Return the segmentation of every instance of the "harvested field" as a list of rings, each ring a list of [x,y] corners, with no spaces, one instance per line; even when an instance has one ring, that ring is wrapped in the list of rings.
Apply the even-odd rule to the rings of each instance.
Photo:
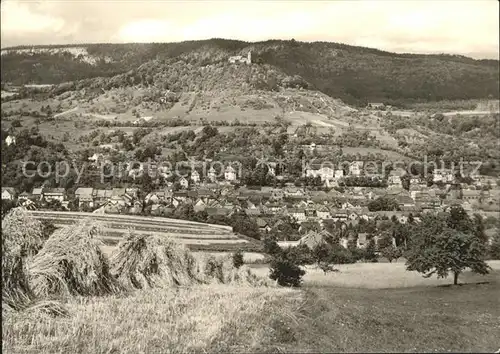
[[[106,246],[115,246],[124,236],[128,229],[132,229],[139,234],[154,234],[160,236],[170,237],[194,251],[210,251],[233,252],[239,250],[250,252],[260,252],[262,248],[261,243],[258,241],[232,232],[231,227],[220,225],[216,225],[206,224],[182,220],[154,217],[147,217],[104,214],[61,212],[55,212],[33,211],[32,215],[41,220],[45,219],[53,222],[56,226],[61,227],[72,224],[84,217],[89,217],[103,224],[102,240]]]

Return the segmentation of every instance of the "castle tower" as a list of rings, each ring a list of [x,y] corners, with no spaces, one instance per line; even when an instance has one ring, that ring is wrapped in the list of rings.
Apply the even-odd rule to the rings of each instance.
[[[251,51],[249,51],[247,57],[247,64],[251,64],[252,60],[251,62]]]

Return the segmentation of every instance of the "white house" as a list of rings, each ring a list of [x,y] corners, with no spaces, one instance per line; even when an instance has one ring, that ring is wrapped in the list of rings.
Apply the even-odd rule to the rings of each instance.
[[[207,176],[209,181],[213,183],[216,182],[217,178],[215,169],[214,169],[212,165],[208,172]]]
[[[306,176],[309,177],[320,177],[322,181],[324,181],[333,180],[334,176],[334,171],[335,170],[330,167],[326,166],[322,166],[319,168],[314,168],[310,167],[306,169]]]
[[[2,190],[1,199],[4,200],[11,200],[15,199],[16,193],[15,189],[11,187],[2,187],[1,190]]]
[[[236,181],[236,174],[234,169],[232,166],[228,166],[225,170],[225,174],[224,174],[226,182],[227,181]]]
[[[91,207],[95,206],[94,205],[94,198],[93,200],[94,189],[92,188],[85,188],[81,187],[76,189],[75,193],[75,197],[77,197],[79,202],[79,206],[82,206],[83,204],[87,204]]]
[[[104,155],[102,154],[94,153],[90,158],[89,156],[88,160],[93,162],[95,163],[99,161],[99,160],[104,158]]]
[[[443,169],[437,169],[433,171],[433,181],[436,182],[445,182],[443,183],[451,182],[454,180],[454,176],[451,170]]]
[[[188,188],[189,184],[188,180],[186,178],[182,177],[179,180],[179,182],[182,188]]]
[[[191,179],[194,183],[198,183],[200,181],[200,177],[199,173],[195,170],[193,170],[191,174]]]
[[[344,177],[344,170],[342,169],[336,169],[334,172],[334,178],[337,179],[335,180],[340,179]]]
[[[46,201],[57,200],[61,202],[62,203],[65,199],[66,192],[64,188],[53,188],[49,189],[43,190],[43,197],[44,197]]]
[[[305,209],[299,208],[291,208],[293,209],[288,209],[288,214],[290,215],[297,220],[298,223],[300,223],[306,220]]]
[[[16,139],[15,136],[13,136],[9,135],[8,137],[7,135],[6,142],[7,146],[11,146],[9,145],[14,144],[16,143]]]
[[[351,163],[349,167],[349,171],[350,175],[355,176],[360,176],[362,171],[363,166],[363,162],[361,161],[355,161]]]
[[[388,178],[388,184],[391,185],[401,186],[402,183],[401,178],[399,175],[390,175]]]

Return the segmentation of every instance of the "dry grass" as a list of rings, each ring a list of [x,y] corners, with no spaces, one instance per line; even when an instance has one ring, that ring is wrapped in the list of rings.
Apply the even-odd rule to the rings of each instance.
[[[182,288],[173,288],[169,290],[157,290],[140,291],[129,297],[85,298],[75,298],[68,305],[73,317],[56,319],[41,313],[33,314],[18,314],[4,319],[3,330],[3,347],[6,352],[13,353],[57,352],[74,353],[144,353],[246,351],[260,352],[265,348],[272,347],[278,332],[272,327],[275,321],[294,321],[294,308],[298,307],[302,293],[285,289],[234,287],[222,285],[209,285],[186,289]]]
[[[13,313],[3,319],[3,347],[8,353],[69,352],[95,353],[204,352],[448,352],[492,352],[498,349],[499,309],[498,293],[500,284],[496,283],[455,287],[422,287],[398,289],[361,289],[328,287],[297,290],[220,285],[202,285],[186,288],[154,289],[139,291],[127,296],[72,298],[67,305],[72,316],[55,318],[40,311]]]
[[[90,220],[84,219],[74,225],[70,225],[55,231],[46,242],[42,249],[29,264],[28,270],[30,285],[37,296],[44,298],[55,296],[78,295],[103,295],[120,291],[117,283],[110,273],[108,260],[100,249],[102,243],[99,238],[99,225]]]

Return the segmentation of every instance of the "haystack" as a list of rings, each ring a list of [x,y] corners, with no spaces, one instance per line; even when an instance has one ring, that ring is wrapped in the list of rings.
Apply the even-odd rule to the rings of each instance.
[[[160,287],[165,287],[177,285],[188,285],[202,282],[201,274],[198,263],[186,247],[175,242],[167,237],[160,237],[155,235],[141,234],[137,234],[130,230],[125,239],[119,243],[117,251],[111,257],[112,273],[122,285],[129,289],[138,289]]]
[[[22,255],[21,247],[13,243],[8,241],[7,237],[2,232],[2,310],[21,310],[27,307],[33,300],[34,296],[31,290],[26,276],[25,259]]]
[[[43,297],[66,295],[86,295],[95,296],[119,292],[120,288],[110,272],[109,262],[101,250],[102,242],[99,238],[101,231],[100,225],[94,221],[85,219],[75,224],[56,230],[49,238],[42,249],[33,259],[28,268],[30,285],[36,295]]]
[[[234,284],[250,286],[268,286],[272,283],[267,279],[261,278],[257,276],[246,266],[242,266],[239,268],[234,267],[232,257],[231,255],[216,257],[211,255],[200,261],[200,266],[203,270],[205,281],[210,283],[227,284]]]
[[[117,250],[111,257],[112,273],[122,285],[129,289],[138,289],[158,287],[183,286],[195,284],[224,283],[240,283],[250,285],[265,285],[266,281],[252,274],[248,268],[244,267],[237,269],[233,266],[231,257],[225,257],[217,258],[212,256],[199,260],[184,246],[167,237],[147,234],[137,234],[129,230],[127,237],[119,245]]]
[[[67,315],[67,310],[59,303],[55,302],[39,301],[32,290],[28,281],[26,264],[30,259],[42,246],[42,224],[31,216],[22,208],[15,208],[6,216],[2,222],[2,313],[7,314],[11,311],[40,311],[55,315]]]
[[[11,210],[2,221],[2,304],[4,309],[20,310],[25,308],[34,301],[34,296],[29,286],[26,274],[26,260],[38,252],[42,245],[42,224],[28,214],[24,208],[20,207]]]
[[[43,226],[41,222],[37,220],[28,213],[24,207],[18,207],[11,210],[2,221],[2,236],[8,249],[19,253],[23,257],[29,257],[35,255],[41,248],[43,244],[42,232]]]

